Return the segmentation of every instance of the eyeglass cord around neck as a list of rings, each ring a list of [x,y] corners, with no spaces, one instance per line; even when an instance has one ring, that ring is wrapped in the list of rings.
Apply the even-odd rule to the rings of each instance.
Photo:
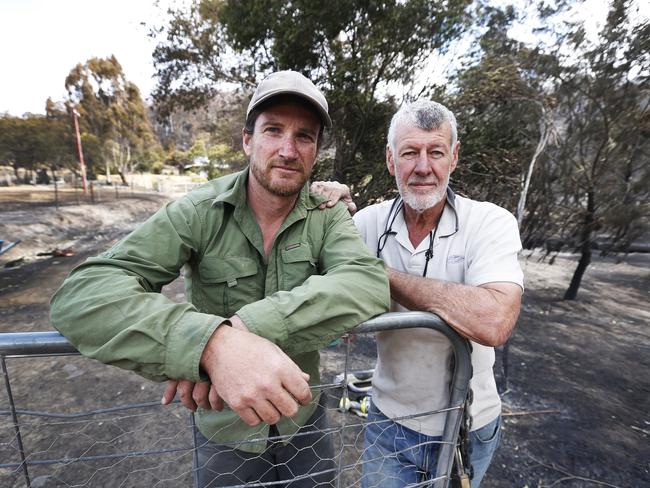
[[[398,234],[392,228],[395,220],[400,211],[403,209],[404,204],[401,197],[398,196],[393,202],[389,211],[385,229],[381,236],[378,239],[376,256],[379,257],[385,246],[389,236]],[[425,264],[422,276],[426,278],[429,262],[433,256],[433,245],[438,229],[438,225],[433,230],[429,232],[429,245],[427,250],[425,253]]]

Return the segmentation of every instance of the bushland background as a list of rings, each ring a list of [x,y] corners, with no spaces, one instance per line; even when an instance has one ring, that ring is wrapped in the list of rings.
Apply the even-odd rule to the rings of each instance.
[[[148,26],[158,45],[152,54],[156,71],[156,88],[146,102],[115,56],[82,60],[65,77],[66,98],[44,100],[44,114],[0,115],[0,240],[20,243],[0,258],[0,308],[0,331],[48,330],[47,299],[74,263],[103,249],[168,199],[210,178],[245,167],[239,135],[246,105],[255,83],[274,69],[296,69],[313,79],[327,95],[335,127],[324,143],[314,177],[347,182],[360,206],[394,196],[394,186],[384,166],[385,133],[391,113],[404,101],[427,96],[447,104],[458,116],[462,160],[450,183],[458,193],[503,205],[517,216],[525,249],[521,259],[528,282],[520,323],[510,342],[508,385],[503,398],[507,409],[506,436],[486,486],[641,486],[649,482],[649,310],[648,235],[650,25],[636,1],[616,0],[607,4],[607,20],[595,31],[571,15],[581,2],[496,4],[488,2],[450,1],[326,2],[260,0],[256,1],[193,1],[168,10],[164,22]],[[78,157],[81,146],[89,185],[84,194]],[[37,256],[70,248],[75,256]],[[76,113],[80,136],[72,129],[72,113]],[[530,35],[517,37],[523,25]]]

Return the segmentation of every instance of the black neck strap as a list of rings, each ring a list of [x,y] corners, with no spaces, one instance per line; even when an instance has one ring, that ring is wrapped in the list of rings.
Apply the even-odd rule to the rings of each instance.
[[[386,221],[385,229],[378,239],[376,256],[379,257],[387,242],[389,236],[397,234],[392,229],[395,219],[404,206],[401,196],[398,196],[393,202],[389,211],[388,217]],[[429,262],[433,256],[433,250],[435,238],[437,234],[439,224],[429,233],[429,245],[427,250],[425,253],[425,264],[422,277],[426,277]]]

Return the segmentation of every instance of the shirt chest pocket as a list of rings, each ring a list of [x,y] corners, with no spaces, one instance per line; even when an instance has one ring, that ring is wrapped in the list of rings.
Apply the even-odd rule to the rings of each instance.
[[[318,273],[318,260],[312,256],[312,252],[310,246],[304,242],[288,246],[281,251],[282,267],[281,281],[283,290],[290,290],[295,287],[300,285],[308,278],[313,275]]]
[[[256,261],[248,257],[205,257],[198,266],[201,286],[203,294],[207,301],[208,312],[224,316],[231,316],[245,305],[263,297],[263,286]]]

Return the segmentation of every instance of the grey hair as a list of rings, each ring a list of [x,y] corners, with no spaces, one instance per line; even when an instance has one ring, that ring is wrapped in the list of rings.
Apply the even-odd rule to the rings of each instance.
[[[440,128],[445,122],[449,123],[451,130],[451,147],[453,148],[457,141],[457,126],[456,119],[453,113],[443,105],[434,101],[424,100],[419,100],[402,105],[394,115],[391,120],[387,137],[387,141],[392,151],[395,152],[396,141],[395,140],[397,127],[403,124],[429,131]]]

